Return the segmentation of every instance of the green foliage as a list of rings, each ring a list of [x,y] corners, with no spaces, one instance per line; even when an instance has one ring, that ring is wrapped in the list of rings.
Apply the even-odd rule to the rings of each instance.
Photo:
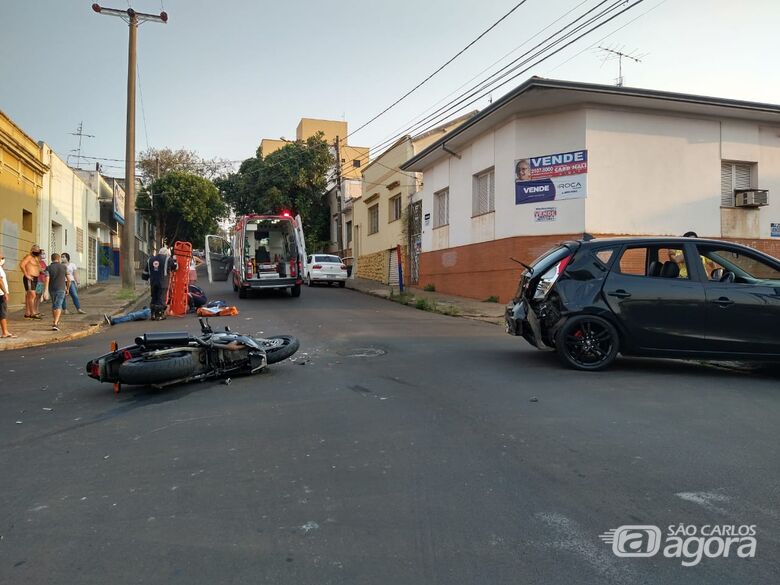
[[[141,173],[148,182],[161,177],[171,172],[178,171],[201,176],[208,179],[227,176],[233,169],[232,163],[223,159],[216,158],[212,159],[203,159],[194,151],[183,149],[173,150],[169,148],[158,149],[154,148],[149,148],[139,154],[137,163]]]
[[[226,208],[215,185],[210,181],[198,175],[180,171],[171,171],[152,183],[140,193],[137,199],[137,206],[145,216],[154,220],[166,240],[171,244],[178,240],[191,242],[195,248],[202,247],[207,234],[214,233],[217,228],[217,220],[226,215]]]
[[[436,288],[434,284],[430,283],[424,286],[424,291],[429,292],[435,292],[436,290]]]
[[[433,311],[435,307],[435,301],[433,304],[424,298],[420,298],[415,300],[415,307],[420,310],[429,311]]]
[[[495,295],[491,295],[482,302],[497,303],[499,302],[499,297]]]
[[[447,304],[438,304],[434,307],[436,312],[444,315],[453,316],[459,316],[461,313],[460,309],[456,306]]]
[[[123,288],[116,293],[115,297],[119,300],[123,300],[130,301],[135,300],[136,296],[136,292],[132,289],[128,288]]]
[[[301,215],[307,240],[307,249],[317,250],[328,241],[330,231],[329,208],[327,196],[328,174],[334,163],[328,144],[320,133],[314,137],[289,143],[280,149],[264,157],[259,150],[256,157],[245,160],[237,172],[215,181],[226,202],[238,215],[252,213],[277,214],[287,210]]]

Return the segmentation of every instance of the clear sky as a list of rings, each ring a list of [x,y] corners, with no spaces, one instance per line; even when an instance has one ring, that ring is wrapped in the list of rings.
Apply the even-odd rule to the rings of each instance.
[[[468,43],[515,4],[517,0],[367,0],[362,2],[307,0],[129,0],[137,11],[159,13],[162,5],[169,15],[169,24],[146,23],[139,29],[138,56],[143,104],[138,103],[137,150],[150,146],[194,149],[203,156],[238,160],[252,156],[262,138],[293,137],[299,117],[346,119],[353,130],[399,97]],[[78,142],[71,134],[82,120],[85,132],[97,137],[84,139],[82,154],[123,159],[124,151],[127,27],[120,19],[94,14],[89,0],[0,0],[0,108],[36,140],[44,140],[65,158]],[[643,13],[648,12],[601,43],[645,55],[641,64],[627,63],[624,68],[626,85],[734,98],[780,104],[780,75],[778,71],[780,0],[645,0],[642,4],[493,94],[495,99],[531,75],[608,84],[617,76],[617,65],[587,47]],[[351,145],[374,146],[577,4],[576,15],[597,4],[599,0],[529,0],[443,72],[390,112],[349,139]],[[110,0],[104,6],[127,9],[128,0]],[[537,41],[540,37],[505,60],[509,61]],[[120,168],[105,170],[121,174]]]

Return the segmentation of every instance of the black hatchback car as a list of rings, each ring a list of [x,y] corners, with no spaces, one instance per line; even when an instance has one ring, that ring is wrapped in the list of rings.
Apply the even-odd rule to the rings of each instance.
[[[554,348],[566,364],[579,370],[600,370],[611,364],[619,353],[624,355],[723,360],[780,360],[780,261],[751,248],[733,243],[691,237],[669,238],[645,238],[593,239],[587,241],[567,241],[543,254],[524,271],[515,297],[506,309],[506,327],[509,334],[521,336],[540,349]]]

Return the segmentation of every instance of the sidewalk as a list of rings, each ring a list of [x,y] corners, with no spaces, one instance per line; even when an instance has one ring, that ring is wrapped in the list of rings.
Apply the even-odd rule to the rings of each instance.
[[[437,312],[503,325],[504,321],[505,305],[501,303],[485,302],[474,299],[427,291],[417,288],[405,287],[404,292],[407,296],[403,298],[404,303],[414,307],[420,298],[428,301],[427,307],[435,306]],[[391,290],[394,299],[398,299],[400,295],[398,287],[386,285],[379,282],[366,279],[355,278],[346,280],[346,287],[367,294],[387,299],[391,299]]]
[[[72,340],[87,336],[97,332],[104,323],[103,313],[111,315],[121,314],[134,307],[148,303],[149,289],[146,282],[137,280],[134,298],[130,299],[121,295],[121,280],[117,277],[113,277],[106,281],[101,281],[91,286],[78,290],[82,310],[87,311],[84,315],[76,313],[70,297],[66,298],[68,313],[61,316],[59,332],[52,331],[51,302],[41,303],[42,320],[25,319],[23,306],[17,304],[11,305],[8,316],[9,331],[19,337],[0,340],[0,350],[17,349]]]

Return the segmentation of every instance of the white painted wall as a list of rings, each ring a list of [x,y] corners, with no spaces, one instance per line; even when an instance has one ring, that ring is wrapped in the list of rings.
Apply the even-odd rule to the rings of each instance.
[[[759,133],[758,137],[759,143],[757,187],[769,190],[769,205],[760,209],[759,229],[761,238],[770,238],[770,223],[780,223],[780,127],[759,126]]]
[[[43,188],[41,192],[39,215],[40,246],[46,251],[46,261],[49,262],[52,253],[69,253],[73,262],[78,266],[80,282],[87,283],[88,240],[90,231],[88,224],[96,209],[99,218],[97,194],[63,161],[48,146],[43,144],[43,162],[49,166],[49,170],[44,176]],[[52,224],[55,224],[56,243],[51,241]],[[79,228],[81,232],[81,242],[79,246]]]
[[[424,214],[431,213],[431,225],[423,227],[422,251],[428,251],[521,235],[538,235],[580,232],[584,230],[584,200],[571,200],[552,203],[515,205],[514,161],[520,158],[577,150],[585,147],[585,109],[558,113],[517,118],[481,136],[459,152],[461,158],[450,157],[441,160],[423,173],[423,186],[421,193]],[[473,176],[493,166],[495,173],[495,213],[472,218],[472,192]],[[447,187],[450,191],[449,227],[433,229],[433,193]],[[534,209],[545,206],[557,206],[558,213],[556,221],[548,223],[534,222]]]
[[[517,118],[486,133],[458,151],[462,158],[446,157],[424,171],[421,195],[424,214],[431,213],[431,225],[423,227],[423,252],[514,236],[566,234],[579,232],[646,235],[657,234],[680,235],[691,229],[704,237],[721,237],[720,178],[721,160],[759,163],[755,187],[769,190],[770,205],[757,211],[732,210],[728,212],[758,215],[757,232],[742,237],[769,238],[771,223],[780,223],[780,128],[736,120],[687,116],[639,110],[585,107],[581,109]],[[520,158],[584,149],[588,149],[587,198],[546,203],[516,205],[514,194],[514,161]],[[495,213],[472,219],[472,175],[492,166],[495,170]],[[433,229],[433,194],[447,186],[450,191],[449,227]],[[549,206],[557,208],[557,219],[552,222],[534,222],[534,209]]]

